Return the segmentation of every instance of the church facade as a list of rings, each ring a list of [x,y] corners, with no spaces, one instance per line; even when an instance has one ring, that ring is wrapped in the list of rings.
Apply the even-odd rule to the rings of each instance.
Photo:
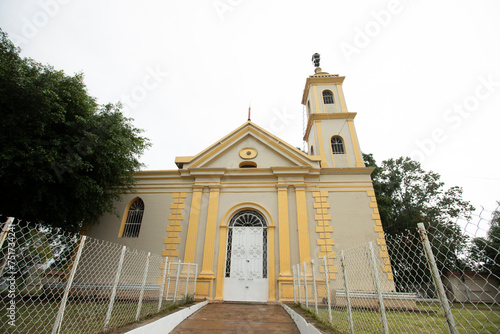
[[[335,257],[338,251],[373,240],[383,247],[385,242],[370,174],[374,170],[364,165],[354,124],[356,113],[348,112],[342,88],[345,77],[326,73],[317,67],[314,74],[307,78],[301,103],[306,106],[308,121],[304,138],[308,146],[308,155],[253,123],[248,121],[195,156],[176,157],[177,170],[140,171],[135,174],[137,181],[134,192],[124,195],[122,201],[115,204],[121,218],[111,214],[103,216],[98,224],[89,226],[85,234],[94,237],[161,254],[173,261],[199,263],[196,297],[218,300],[271,302],[279,300],[293,300],[292,265],[324,256]],[[386,265],[381,269],[386,275],[385,279],[393,280],[387,252],[378,252]]]

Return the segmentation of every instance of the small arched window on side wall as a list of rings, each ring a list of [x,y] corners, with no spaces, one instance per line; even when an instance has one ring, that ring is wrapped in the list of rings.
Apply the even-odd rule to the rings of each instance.
[[[142,221],[145,206],[141,198],[137,198],[131,205],[127,213],[127,217],[123,228],[123,232],[121,237],[127,237],[134,238],[138,237]]]
[[[334,96],[332,91],[330,90],[325,90],[322,92],[324,104],[334,104]]]
[[[312,145],[310,148],[310,155],[314,155],[314,150]]]
[[[343,141],[342,137],[335,135],[336,136],[332,136],[331,141],[332,153],[335,154],[345,154],[344,142]]]
[[[307,101],[307,105],[306,107],[308,116],[310,116],[311,112],[310,105],[310,101]]]

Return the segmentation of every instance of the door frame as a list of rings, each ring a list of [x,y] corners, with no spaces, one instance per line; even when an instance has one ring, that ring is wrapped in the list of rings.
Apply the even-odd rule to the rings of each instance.
[[[250,202],[245,202],[236,205],[229,209],[225,214],[221,222],[220,226],[218,258],[216,282],[216,291],[215,300],[223,300],[223,292],[225,273],[228,226],[231,218],[240,211],[245,210],[254,210],[263,215],[267,223],[268,259],[268,276],[269,292],[268,301],[275,301],[276,297],[275,286],[276,286],[275,275],[275,228],[276,226],[269,212],[262,206],[256,203]]]

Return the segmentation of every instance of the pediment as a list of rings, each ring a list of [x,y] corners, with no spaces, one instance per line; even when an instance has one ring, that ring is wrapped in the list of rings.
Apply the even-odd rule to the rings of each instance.
[[[251,122],[247,122],[217,142],[195,156],[191,157],[176,157],[176,163],[179,167],[184,169],[197,168],[221,168],[228,169],[239,168],[243,164],[255,164],[257,168],[288,167],[298,167],[319,168],[320,164],[318,157],[308,155],[287,143]]]

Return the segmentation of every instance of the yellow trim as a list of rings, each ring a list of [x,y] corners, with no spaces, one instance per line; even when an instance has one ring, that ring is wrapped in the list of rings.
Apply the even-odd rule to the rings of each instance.
[[[370,199],[369,206],[373,210],[372,219],[375,221],[374,230],[378,237],[377,244],[381,246],[381,252],[379,252],[379,255],[383,260],[386,265],[381,268],[383,272],[387,273],[387,280],[393,280],[392,268],[390,264],[390,260],[389,256],[387,252],[386,242],[381,221],[378,212],[378,208],[376,200],[375,191],[373,190],[369,190],[365,192]]]
[[[177,156],[179,157],[175,157],[174,163],[177,164],[182,164],[189,163],[189,162],[192,158],[192,156]]]
[[[197,235],[201,204],[202,192],[202,188],[198,188],[193,190],[192,200],[187,233],[185,249],[184,256],[184,261],[190,263],[194,263],[195,252]]]
[[[125,208],[120,227],[118,235],[118,238],[122,238],[126,221],[128,217],[128,212],[132,204],[138,199],[140,199],[141,198],[137,196],[130,201]],[[142,224],[142,221],[141,222]]]
[[[321,167],[328,167],[327,163],[326,162],[326,158],[324,150],[324,142],[322,132],[321,125],[320,121],[316,121],[316,126],[318,134],[318,142],[320,151],[321,161]]]
[[[340,110],[339,109],[339,103],[334,104],[336,105],[336,112],[339,113],[342,111]],[[337,92],[337,96],[339,97],[338,101],[339,99],[340,101],[340,96],[338,94],[338,86],[336,86],[337,90],[336,88]],[[334,94],[335,96],[335,93]]]
[[[225,276],[224,274],[225,270],[224,265],[225,267],[226,248],[227,238],[227,226],[221,224],[220,229],[221,229],[220,234],[219,248],[218,263],[217,273],[216,286],[216,291],[215,300],[223,300],[223,292],[224,280]]]
[[[250,132],[255,134],[259,137],[263,138],[268,142],[272,143],[282,151],[284,146],[296,154],[292,155],[303,164],[313,166],[312,161],[308,155],[262,128],[251,122],[247,122],[236,129],[192,158],[188,163],[194,163],[188,169],[194,168],[212,156],[221,151],[221,149],[238,140],[240,135]],[[278,142],[283,145],[276,145],[275,142]],[[178,173],[187,170],[179,170]]]
[[[345,77],[341,76],[336,76],[327,74],[327,76],[321,75],[323,76],[317,76],[313,75],[308,78],[307,78],[306,82],[302,99],[302,104],[305,105],[309,92],[311,85],[319,83],[325,84],[332,83],[341,83],[344,81]]]
[[[278,217],[279,231],[279,250],[280,266],[279,275],[281,276],[285,275],[287,276],[291,275],[290,264],[290,241],[289,228],[288,205],[288,194],[287,185],[278,188],[278,203],[279,213]]]
[[[353,120],[348,118],[347,122],[348,122],[351,139],[353,144],[355,157],[356,163],[356,167],[365,167],[360,151],[360,150],[356,134],[354,127]]]
[[[321,106],[319,102],[319,98],[318,94],[317,85],[315,84],[313,84],[313,92],[315,103],[315,113],[323,113],[322,109],[321,111]]]
[[[275,225],[271,215],[270,215],[269,211],[259,204],[252,202],[242,202],[231,207],[225,214],[222,219],[220,227],[227,227],[231,217],[241,210],[249,209],[253,209],[259,211],[264,214],[267,222],[270,223],[267,225],[275,227]]]
[[[163,256],[168,256],[172,262],[173,258],[179,256],[179,252],[177,248],[181,241],[179,234],[182,230],[181,221],[184,220],[184,216],[182,214],[182,210],[184,206],[183,202],[187,195],[186,192],[177,192],[172,194],[173,203],[170,205],[171,213],[168,217],[169,222],[169,226],[167,226],[166,230],[168,233],[167,238],[164,239],[165,246],[165,250],[161,251]]]
[[[269,292],[268,301],[276,301],[276,295],[275,288],[276,284],[275,279],[275,258],[274,254],[275,244],[275,231],[274,226],[268,226],[268,276]]]
[[[217,212],[218,208],[219,192],[219,188],[211,188],[210,190],[208,210],[206,229],[204,248],[202,269],[200,275],[214,275],[213,270],[213,262],[215,254],[214,251],[214,247],[216,234]]]
[[[307,209],[305,192],[305,188],[299,187],[301,188],[296,187],[295,190],[296,195],[297,217],[298,228],[299,246],[299,251],[300,263],[305,262],[310,260],[310,249],[309,236],[307,216]]]
[[[341,108],[342,112],[348,112],[346,105],[345,98],[343,94],[342,86],[341,83],[336,83],[337,88],[340,100]]]
[[[338,119],[354,119],[358,113],[354,113],[348,112],[346,113],[332,113],[312,114],[308,119],[308,121],[303,139],[307,140],[308,137],[314,122],[317,120]]]
[[[258,154],[258,152],[255,148],[249,147],[245,147],[240,150],[239,154],[241,158],[246,160],[255,158]]]
[[[270,139],[270,136],[267,136],[256,130],[249,127],[248,129],[244,129],[239,133],[235,135],[233,139],[222,143],[212,151],[205,155],[188,167],[188,170],[196,168],[200,168],[202,164],[210,159],[210,163],[214,162],[219,158],[214,156],[225,151],[233,147],[246,139],[248,135],[253,135],[252,137],[256,140],[267,146],[273,150],[286,160],[297,166],[313,166],[311,158],[285,142],[277,138]],[[296,161],[292,160],[283,153],[286,152],[281,145],[277,144],[277,142],[284,144],[290,149],[295,150],[294,154],[288,154],[294,157],[299,163],[298,165]],[[217,168],[217,170],[224,170],[223,168]],[[295,154],[298,152],[302,153],[299,155]],[[304,157],[306,157],[308,161],[305,160]]]

